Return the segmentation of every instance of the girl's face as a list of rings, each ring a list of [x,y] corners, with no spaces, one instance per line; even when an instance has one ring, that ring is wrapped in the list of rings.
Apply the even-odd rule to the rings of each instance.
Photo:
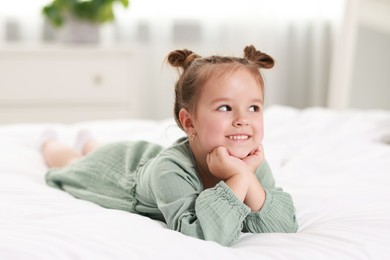
[[[253,151],[261,144],[263,137],[263,94],[260,87],[252,74],[245,69],[239,69],[233,73],[209,79],[203,87],[196,106],[196,112],[192,117],[193,131],[197,134],[192,146],[193,152],[199,156],[204,157],[214,149],[220,146],[226,147],[230,155],[239,158],[244,158]]]

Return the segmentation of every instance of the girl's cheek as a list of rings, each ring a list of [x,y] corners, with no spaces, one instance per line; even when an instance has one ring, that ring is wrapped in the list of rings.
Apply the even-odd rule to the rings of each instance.
[[[262,140],[263,142],[264,135],[264,131],[263,124],[261,124],[260,126],[259,124],[258,131],[258,135],[260,143]]]

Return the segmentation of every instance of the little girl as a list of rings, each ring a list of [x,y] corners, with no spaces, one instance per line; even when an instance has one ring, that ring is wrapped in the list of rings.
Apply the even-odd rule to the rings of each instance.
[[[238,239],[241,232],[263,233],[270,232],[296,232],[298,227],[295,217],[295,209],[290,195],[275,186],[271,171],[265,159],[262,145],[263,127],[264,81],[258,69],[273,67],[274,61],[270,56],[257,50],[252,46],[247,46],[244,50],[244,58],[218,56],[202,57],[188,50],[178,50],[170,52],[167,58],[170,65],[179,68],[179,78],[175,86],[175,97],[174,114],[177,124],[188,136],[178,140],[168,148],[143,141],[121,142],[102,146],[97,148],[93,140],[86,143],[83,152],[83,157],[74,150],[59,143],[54,139],[46,141],[42,148],[44,158],[49,168],[46,178],[49,185],[66,191],[78,198],[94,202],[104,207],[123,210],[142,215],[165,222],[169,228],[200,239],[215,241],[223,245],[230,245]]]

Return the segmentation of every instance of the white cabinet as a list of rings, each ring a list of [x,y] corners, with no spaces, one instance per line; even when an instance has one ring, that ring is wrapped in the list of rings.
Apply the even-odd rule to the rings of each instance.
[[[39,46],[37,47],[6,47],[0,48],[0,124],[22,122],[58,122],[65,123],[89,120],[124,118],[131,118],[139,116],[137,108],[139,97],[137,89],[137,75],[134,52],[126,48],[81,47]]]

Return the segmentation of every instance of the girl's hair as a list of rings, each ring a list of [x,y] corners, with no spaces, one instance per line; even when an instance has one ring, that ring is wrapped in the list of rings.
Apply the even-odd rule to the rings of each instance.
[[[179,115],[180,110],[183,108],[189,111],[194,111],[200,91],[207,81],[212,77],[218,77],[235,71],[241,68],[247,69],[252,74],[259,85],[264,94],[264,82],[259,70],[259,69],[264,68],[268,69],[274,67],[274,61],[272,57],[260,51],[256,50],[254,46],[252,45],[244,47],[244,58],[221,56],[202,57],[195,53],[186,49],[173,51],[168,54],[167,59],[170,65],[179,69],[179,78],[175,85],[175,93],[174,114],[176,122],[179,127],[183,128],[180,122]]]

